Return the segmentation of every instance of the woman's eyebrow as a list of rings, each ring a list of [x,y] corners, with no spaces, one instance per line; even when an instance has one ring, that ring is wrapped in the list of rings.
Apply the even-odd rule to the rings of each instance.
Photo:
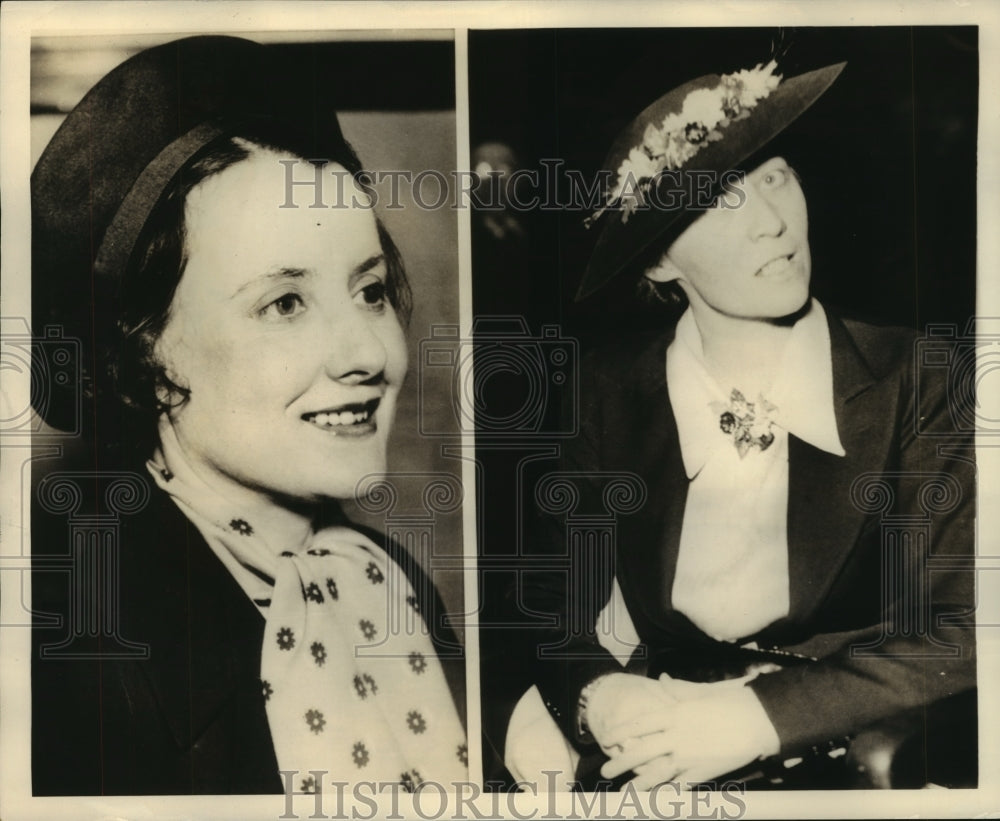
[[[370,257],[363,262],[356,266],[352,272],[352,278],[363,274],[369,271],[385,261],[385,255],[380,253]]]
[[[278,281],[284,279],[296,279],[305,277],[311,275],[311,271],[306,269],[293,267],[283,267],[268,272],[252,279],[239,286],[233,293],[230,298],[234,298],[247,289],[259,283]]]
[[[246,282],[235,290],[230,298],[234,298],[247,289],[259,283],[268,283],[288,279],[299,279],[314,275],[314,270],[295,267],[283,267],[265,273]],[[385,262],[385,254],[379,253],[370,257],[354,267],[350,274],[350,279],[353,280]]]

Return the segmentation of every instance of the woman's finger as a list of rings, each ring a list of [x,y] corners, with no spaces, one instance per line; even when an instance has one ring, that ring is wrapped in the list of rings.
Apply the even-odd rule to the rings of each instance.
[[[674,724],[676,719],[673,705],[668,705],[667,708],[655,710],[612,726],[603,735],[603,744],[609,747],[623,746],[630,740],[669,730]]]
[[[662,756],[635,768],[636,776],[627,783],[632,785],[636,791],[648,791],[660,784],[677,780],[680,771],[672,756]]]
[[[585,715],[587,725],[597,741],[603,746],[612,747],[629,737],[622,733],[617,733],[615,738],[610,737],[608,729],[632,722],[642,722],[645,717],[670,706],[674,701],[656,681],[635,674],[613,673],[597,679],[589,696]]]
[[[603,777],[611,779],[656,759],[672,753],[672,740],[668,734],[660,732],[640,738],[629,739],[623,746],[622,752],[614,754],[601,768],[601,773]]]

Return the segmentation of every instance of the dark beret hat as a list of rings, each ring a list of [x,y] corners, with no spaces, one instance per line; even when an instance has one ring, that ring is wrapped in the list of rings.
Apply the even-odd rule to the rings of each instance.
[[[167,43],[138,53],[103,77],[64,120],[38,161],[31,178],[33,323],[36,335],[53,326],[82,343],[84,379],[93,391],[93,380],[102,378],[98,349],[114,326],[114,296],[143,227],[167,187],[189,160],[212,141],[231,133],[258,136],[309,159],[340,155],[344,142],[335,111],[318,89],[329,87],[330,78],[316,77],[307,47],[294,59],[284,50],[279,61],[271,48],[241,38],[203,35]],[[51,383],[33,385],[33,395],[45,399],[40,410],[51,425],[66,427],[80,385]]]
[[[576,297],[578,301],[598,291],[656,243],[670,243],[708,203],[695,203],[691,195],[707,180],[715,179],[717,183],[700,191],[712,199],[721,189],[718,183],[724,173],[734,169],[763,148],[794,121],[826,91],[845,67],[844,62],[779,81],[762,97],[740,111],[739,99],[746,99],[743,87],[747,74],[756,75],[749,82],[759,83],[771,66],[724,77],[708,75],[689,81],[660,97],[638,115],[617,137],[602,167],[611,172],[613,185],[622,170],[635,166],[634,182],[644,184],[643,204],[634,210],[623,208],[621,200],[612,200],[592,221],[600,232]],[[652,142],[673,142],[680,162],[670,163],[645,177],[641,168],[656,169],[648,135],[669,118],[680,126],[675,131],[654,133]],[[683,118],[688,101],[706,102],[706,94],[715,96],[725,119],[716,125]],[[692,105],[694,111],[705,106]]]

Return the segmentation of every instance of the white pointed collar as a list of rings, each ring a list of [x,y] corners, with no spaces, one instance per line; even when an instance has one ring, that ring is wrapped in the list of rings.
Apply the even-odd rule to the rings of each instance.
[[[837,428],[834,408],[831,345],[826,315],[818,301],[813,298],[809,311],[796,322],[788,339],[772,390],[766,399],[778,409],[771,415],[777,427],[822,450],[840,456],[846,455]],[[731,388],[724,391],[706,369],[701,337],[690,307],[678,322],[674,339],[666,351],[666,374],[668,391],[677,426],[685,470],[689,479],[694,479],[718,448],[734,448],[733,440],[721,431],[719,414],[712,406],[729,404]]]

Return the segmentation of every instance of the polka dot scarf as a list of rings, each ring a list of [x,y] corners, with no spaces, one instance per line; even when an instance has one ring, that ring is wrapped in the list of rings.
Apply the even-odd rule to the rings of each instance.
[[[440,664],[420,614],[418,601],[403,571],[373,541],[346,527],[329,527],[315,534],[310,544],[297,552],[274,550],[254,531],[253,522],[236,510],[189,468],[171,428],[161,425],[161,448],[147,465],[156,482],[189,518],[267,619],[261,657],[261,686],[279,769],[296,771],[295,792],[314,792],[318,789],[310,770],[326,771],[325,780],[395,782],[409,792],[428,779],[450,790],[452,782],[467,780],[467,748],[464,732]]]

